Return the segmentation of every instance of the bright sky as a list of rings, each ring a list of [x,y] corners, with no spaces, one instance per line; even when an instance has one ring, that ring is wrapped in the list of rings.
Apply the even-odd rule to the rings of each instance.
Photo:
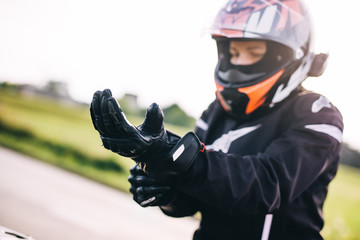
[[[125,93],[133,93],[139,95],[139,103],[145,107],[156,101],[162,106],[177,103],[193,116],[199,117],[201,113],[214,98],[215,87],[213,77],[214,68],[216,63],[216,51],[215,44],[208,35],[203,33],[224,0],[185,0],[174,2],[163,0],[139,0],[133,1],[100,0],[0,0],[0,81],[42,84],[49,80],[67,81],[71,95],[81,101],[90,102],[94,91],[110,88],[118,98]],[[345,141],[360,149],[360,114],[354,104],[360,101],[355,98],[358,94],[359,78],[357,70],[360,65],[357,60],[360,53],[358,45],[360,36],[354,25],[360,22],[360,15],[357,11],[360,4],[357,0],[344,0],[340,2],[333,0],[309,0],[315,23],[318,51],[330,51],[330,58],[327,71],[321,78],[307,79],[305,86],[327,96],[340,110],[344,116],[345,128],[344,137]]]

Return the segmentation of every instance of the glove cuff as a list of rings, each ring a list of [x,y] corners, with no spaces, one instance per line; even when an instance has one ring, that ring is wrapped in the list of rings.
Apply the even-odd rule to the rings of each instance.
[[[196,134],[192,132],[189,132],[186,134],[181,138],[170,152],[171,160],[173,161],[174,167],[179,173],[185,173],[191,166],[195,160],[200,151],[203,151],[201,142],[200,141],[196,135]]]

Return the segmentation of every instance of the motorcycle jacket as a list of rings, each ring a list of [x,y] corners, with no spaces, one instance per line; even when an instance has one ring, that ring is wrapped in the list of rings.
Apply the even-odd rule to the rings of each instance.
[[[334,177],[337,171],[342,138],[343,124],[341,114],[325,97],[299,87],[284,101],[272,107],[260,108],[245,119],[236,119],[226,113],[217,100],[210,104],[197,123],[196,134],[205,145],[207,150],[198,157],[177,186],[180,197],[161,210],[166,214],[175,217],[188,216],[200,210],[201,216],[200,228],[194,234],[195,240],[270,239],[322,239],[320,233],[324,223],[322,210],[330,182]]]

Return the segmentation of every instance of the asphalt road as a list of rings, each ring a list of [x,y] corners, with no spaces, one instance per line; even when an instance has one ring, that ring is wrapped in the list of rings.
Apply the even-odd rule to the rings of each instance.
[[[36,240],[141,240],[146,239],[169,240],[191,240],[193,232],[198,226],[198,221],[192,218],[171,218],[163,215],[158,208],[142,208],[134,202],[129,195],[57,168],[36,160],[0,147],[0,225],[31,236]]]

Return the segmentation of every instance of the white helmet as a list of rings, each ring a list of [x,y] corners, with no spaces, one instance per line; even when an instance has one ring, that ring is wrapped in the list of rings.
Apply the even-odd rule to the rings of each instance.
[[[217,97],[224,109],[232,115],[236,117],[248,116],[260,107],[272,107],[286,98],[309,76],[320,76],[324,70],[327,57],[325,54],[315,55],[313,51],[312,28],[310,19],[307,9],[301,0],[231,0],[219,11],[211,29],[211,36],[216,40],[218,49],[218,63],[215,70],[215,79],[217,90]],[[232,40],[244,41],[255,40],[265,41],[268,50],[263,59],[252,65],[232,65],[230,61],[229,44]]]

